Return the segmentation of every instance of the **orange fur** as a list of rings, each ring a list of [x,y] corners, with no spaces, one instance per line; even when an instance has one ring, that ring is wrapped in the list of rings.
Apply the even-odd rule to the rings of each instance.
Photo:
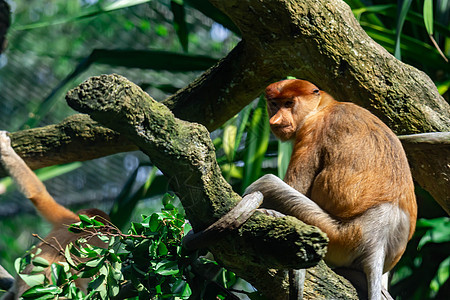
[[[270,125],[274,135],[284,141],[292,141],[294,145],[293,152],[284,181],[300,193],[296,194],[270,176],[264,176],[249,187],[246,192],[261,191],[265,196],[263,205],[289,215],[293,215],[306,223],[317,226],[328,235],[330,240],[325,261],[333,266],[354,268],[365,272],[369,285],[369,298],[374,299],[381,297],[381,275],[395,265],[405,250],[406,244],[414,232],[417,213],[413,181],[402,145],[393,132],[382,122],[368,111],[354,104],[336,101],[328,94],[309,82],[302,80],[286,80],[270,84],[266,89]]]
[[[109,216],[101,210],[93,208],[80,210],[76,214],[56,202],[53,198],[47,191],[44,185],[18,155],[14,151],[10,144],[10,140],[6,132],[0,130],[0,160],[4,167],[9,173],[23,194],[30,199],[40,214],[54,226],[43,242],[39,243],[34,251],[41,250],[38,256],[47,260],[50,264],[65,261],[64,255],[58,249],[64,251],[66,246],[70,243],[82,237],[88,237],[92,235],[88,232],[74,233],[67,230],[69,225],[80,221],[78,215],[83,214],[89,217],[94,217],[105,224],[110,222]],[[23,292],[29,288],[21,278],[17,275],[13,288],[1,299],[17,299]],[[77,280],[77,284],[82,290],[86,291],[90,278],[82,278]],[[89,244],[101,247],[106,245],[97,237],[95,236],[89,239]],[[50,268],[46,268],[43,272],[47,278],[51,279],[51,272]],[[30,265],[24,269],[24,274],[30,273],[33,267]]]

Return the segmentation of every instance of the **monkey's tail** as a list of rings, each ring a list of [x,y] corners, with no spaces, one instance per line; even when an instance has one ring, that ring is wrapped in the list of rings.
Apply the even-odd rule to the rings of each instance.
[[[15,182],[21,192],[31,201],[42,216],[51,223],[55,225],[61,224],[65,220],[75,221],[79,219],[76,214],[56,202],[46,189],[44,185],[14,150],[11,146],[10,139],[6,131],[0,131],[0,159],[5,169],[10,175]]]

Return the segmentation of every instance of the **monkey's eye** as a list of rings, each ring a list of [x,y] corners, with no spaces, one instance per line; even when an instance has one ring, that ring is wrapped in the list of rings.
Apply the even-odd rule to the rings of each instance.
[[[314,88],[313,93],[318,94],[320,93],[320,90],[319,89],[315,89]]]

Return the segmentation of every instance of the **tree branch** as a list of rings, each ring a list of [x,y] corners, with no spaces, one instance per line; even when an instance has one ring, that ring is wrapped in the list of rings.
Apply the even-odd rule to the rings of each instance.
[[[239,229],[241,227],[263,202],[263,196],[260,192],[256,192],[242,198],[242,199],[236,206],[214,223],[207,228],[199,232],[195,233],[191,232],[183,238],[183,246],[189,250],[193,250],[207,247],[222,238],[231,231]]]
[[[239,195],[235,194],[223,177],[215,159],[215,152],[207,130],[201,125],[176,119],[167,107],[155,101],[138,87],[124,78],[116,75],[108,76],[104,75],[99,77],[93,77],[68,93],[66,97],[69,105],[80,112],[89,113],[94,120],[126,136],[141,149],[164,174],[169,180],[170,185],[179,197],[195,232],[202,230],[219,219],[234,207],[241,199]],[[272,299],[283,299],[286,294],[286,285],[273,283],[275,278],[282,283],[285,279],[285,272],[280,272],[275,276],[273,271],[268,272],[268,268],[284,269],[289,268],[305,268],[317,264],[325,253],[327,238],[317,228],[306,225],[294,217],[273,218],[259,213],[253,215],[239,230],[227,235],[209,247],[218,261],[244,278],[248,280]]]
[[[450,190],[449,186],[450,180],[450,132],[440,132],[438,133],[427,133],[412,135],[407,135],[399,137],[406,152],[411,169],[415,179],[418,180],[422,188],[428,190],[445,211],[450,215]],[[420,177],[416,174],[428,174],[428,176]]]
[[[406,151],[421,150],[426,150],[444,148],[450,148],[450,132],[433,132],[431,133],[427,133],[408,135],[398,136],[401,142]]]
[[[290,75],[310,80],[332,94],[337,100],[355,102],[371,110],[399,134],[440,131],[450,131],[450,107],[438,93],[432,81],[422,72],[397,60],[379,45],[369,38],[357,22],[348,6],[341,0],[301,1],[275,0],[271,1],[248,0],[211,0],[210,2],[229,15],[242,32],[243,39],[229,55],[188,86],[163,102],[180,118],[205,125],[211,131],[217,128],[256,97],[267,84]],[[105,141],[103,133],[83,141],[62,131],[55,133],[54,128],[45,127],[42,132],[26,131],[13,134],[12,140],[17,152],[21,155],[33,150],[40,159],[44,158],[48,163],[35,162],[37,157],[24,158],[33,168],[68,161],[90,159],[134,148],[130,143]],[[450,213],[450,190],[442,188],[442,183],[448,182],[449,166],[445,161],[449,157],[447,152],[426,159],[420,151],[406,148],[415,180],[430,193]],[[98,145],[99,150],[90,157],[81,153],[74,153],[70,138],[75,138],[74,144],[85,150]],[[46,139],[53,140],[58,150],[53,152],[50,144],[39,150]],[[22,143],[33,143],[36,149],[19,149]],[[60,148],[58,140],[64,140],[65,146]],[[33,137],[34,133],[40,135],[39,141]],[[30,136],[30,141],[17,139]]]
[[[301,1],[279,0],[270,1],[248,0],[210,0],[214,5],[227,14],[241,30],[245,44],[244,55],[248,52],[254,53],[252,63],[259,65],[258,71],[265,75],[268,82],[281,79],[288,75],[294,76],[312,81],[341,101],[350,101],[369,108],[398,133],[412,133],[436,131],[449,131],[450,125],[449,106],[439,94],[434,84],[426,74],[397,60],[383,48],[372,40],[359,25],[348,5],[342,0]],[[245,90],[246,86],[241,86],[240,90]]]
[[[354,102],[369,109],[399,134],[441,131],[450,131],[450,106],[439,94],[431,79],[424,73],[397,60],[368,36],[360,26],[346,3],[340,0],[310,0],[302,1],[280,0],[269,1],[249,0],[209,0],[217,7],[229,16],[241,31],[245,45],[244,55],[249,51],[254,54],[252,64],[259,66],[255,72],[269,81],[275,81],[290,75],[309,80],[313,82],[334,96],[337,100]],[[415,180],[423,187],[450,213],[450,188],[442,189],[442,185],[449,182],[450,165],[441,159],[448,160],[448,152],[426,158],[419,152],[409,152],[408,155]],[[234,86],[234,89],[244,91],[248,85]]]
[[[215,130],[228,120],[259,95],[268,82],[267,78],[261,75],[261,71],[257,69],[260,67],[255,63],[254,52],[246,50],[245,42],[240,42],[228,55],[190,84],[162,102],[164,104],[171,109],[175,116],[181,119],[202,124],[210,131]]]
[[[89,116],[78,114],[67,118],[59,124],[19,131],[11,134],[11,144],[15,151],[22,157],[29,167],[33,170],[49,166],[77,161],[84,161],[106,156],[122,152],[137,150],[138,148],[125,137],[120,135],[112,130],[104,127],[92,120]],[[8,176],[3,167],[0,167],[0,177]]]

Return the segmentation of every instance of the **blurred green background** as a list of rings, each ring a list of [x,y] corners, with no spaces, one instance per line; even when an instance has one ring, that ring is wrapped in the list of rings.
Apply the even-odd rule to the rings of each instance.
[[[229,19],[205,0],[106,1],[88,0],[70,0],[64,1],[36,0],[32,1],[8,1],[12,11],[12,24],[8,34],[9,47],[0,57],[0,130],[14,131],[57,123],[74,112],[65,104],[64,95],[68,90],[93,75],[117,73],[138,84],[154,98],[159,101],[186,85],[231,50],[240,39],[239,33]],[[97,207],[110,212],[118,224],[125,229],[130,219],[159,210],[161,196],[167,189],[167,182],[142,153],[133,152],[115,155],[91,161],[47,168],[37,172],[57,201],[75,210],[82,207]],[[424,71],[432,78],[441,93],[448,101],[450,84],[449,63],[444,60],[450,56],[449,1],[442,0],[394,1],[373,1],[347,0],[357,19],[369,35],[399,59]],[[450,267],[450,222],[443,210],[437,205],[428,193],[417,187],[419,207],[419,219],[416,233],[405,254],[393,273],[392,294],[397,299],[445,299],[450,293],[449,273]],[[269,131],[264,100],[256,100],[211,135],[217,150],[217,158],[225,177],[238,193],[264,173],[273,173],[283,177],[291,151],[290,145],[277,142]],[[0,183],[7,189],[0,197],[0,263],[13,274],[13,261],[35,242],[30,233],[38,233],[44,237],[51,227],[39,219],[29,201],[17,192],[6,177]]]

